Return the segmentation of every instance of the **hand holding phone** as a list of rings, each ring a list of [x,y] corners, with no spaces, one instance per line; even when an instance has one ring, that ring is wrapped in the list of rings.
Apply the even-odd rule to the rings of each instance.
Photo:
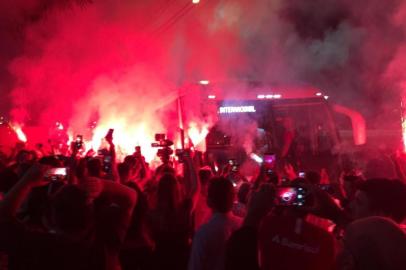
[[[113,139],[113,137],[114,129],[110,128],[105,137],[105,138],[108,143],[112,143]]]
[[[276,155],[272,153],[268,154],[265,154],[263,158],[263,163],[265,168],[268,169],[273,169],[275,167]]]
[[[44,178],[50,181],[65,180],[67,176],[67,168],[65,167],[62,167],[58,168],[54,168],[48,169],[45,173]]]
[[[292,186],[280,186],[276,188],[275,205],[280,206],[295,206],[300,207],[305,205],[307,196],[307,191],[304,187]]]

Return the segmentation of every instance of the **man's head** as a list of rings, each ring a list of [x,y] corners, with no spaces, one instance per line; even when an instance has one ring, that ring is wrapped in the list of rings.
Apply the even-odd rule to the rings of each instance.
[[[343,178],[343,186],[346,197],[350,200],[354,199],[358,186],[362,184],[364,180],[359,176],[352,175],[348,175]]]
[[[199,177],[199,179],[202,189],[202,193],[205,194],[207,193],[207,188],[209,181],[212,177],[212,173],[210,168],[208,167],[203,167],[205,168],[201,168],[198,173]]]
[[[370,270],[378,270],[382,269],[389,270],[397,270],[404,269],[406,264],[406,238],[405,234],[401,228],[391,220],[383,217],[369,217],[352,222],[347,228],[344,237],[344,242],[343,252],[337,258],[338,265],[353,266],[345,269]]]
[[[208,191],[207,203],[210,208],[215,212],[224,213],[231,211],[233,204],[235,195],[234,190],[233,184],[227,179],[223,177],[216,177],[211,180],[209,184]]]
[[[98,177],[100,177],[102,172],[102,164],[101,160],[96,158],[93,158],[87,161],[87,169],[89,176]]]
[[[157,167],[155,171],[155,175],[157,179],[161,178],[164,174],[173,174],[171,175],[176,176],[176,172],[174,168],[166,164],[163,164],[158,167]]]
[[[391,180],[382,178],[368,180],[360,184],[353,200],[350,205],[351,213],[354,219],[364,218],[371,216],[381,216],[388,217],[399,223],[403,221],[406,217],[406,184],[399,180]]]
[[[172,210],[176,209],[179,203],[180,199],[180,192],[178,182],[176,176],[173,174],[168,173],[164,173],[159,180],[158,185],[157,196],[157,200],[158,208],[162,210],[163,209],[167,209]]]
[[[119,163],[117,166],[117,168],[119,175],[121,183],[125,183],[129,181],[131,169],[129,164],[124,162],[123,163]]]

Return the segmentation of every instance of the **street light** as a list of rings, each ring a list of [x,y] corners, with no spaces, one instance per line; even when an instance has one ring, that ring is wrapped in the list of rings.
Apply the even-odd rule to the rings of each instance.
[[[198,82],[202,85],[209,85],[210,81],[206,80],[201,80]]]

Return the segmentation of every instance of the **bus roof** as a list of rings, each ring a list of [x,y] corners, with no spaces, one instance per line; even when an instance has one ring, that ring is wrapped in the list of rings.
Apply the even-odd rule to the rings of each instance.
[[[317,88],[309,86],[274,86],[267,84],[257,84],[253,83],[249,84],[245,83],[238,83],[233,82],[229,83],[212,83],[200,85],[202,91],[206,94],[208,99],[231,100],[244,100],[267,99],[295,99],[310,98],[323,97],[327,99],[329,97],[323,91]]]

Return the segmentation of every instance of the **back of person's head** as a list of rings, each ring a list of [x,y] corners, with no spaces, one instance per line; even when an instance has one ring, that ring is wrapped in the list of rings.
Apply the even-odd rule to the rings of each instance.
[[[126,163],[130,168],[135,166],[137,162],[136,157],[132,155],[129,155],[125,157],[123,163]]]
[[[20,217],[26,222],[31,225],[35,225],[39,226],[43,224],[43,217],[48,209],[49,203],[49,196],[48,192],[49,186],[43,186],[39,187],[36,187],[32,189],[27,198],[22,208],[20,213]]]
[[[206,186],[209,182],[212,176],[212,172],[210,168],[208,167],[204,167],[200,169],[198,173],[200,182],[202,186]]]
[[[81,190],[79,187],[72,185],[67,185],[63,187],[53,196],[51,204],[52,208],[52,216],[56,226],[58,229],[66,233],[73,233],[80,232],[88,227],[90,223],[92,218],[90,205],[88,203],[88,199],[85,191]]]
[[[118,164],[117,168],[121,183],[124,183],[128,181],[130,176],[131,166],[124,162]]]
[[[379,270],[383,269],[388,270],[401,270],[405,269],[406,263],[406,234],[398,225],[388,218],[378,217],[377,216],[364,218],[353,222],[347,227],[344,237],[345,250],[351,254],[351,258],[356,266],[351,269],[362,270]],[[340,258],[345,258],[338,255],[338,263],[341,264]],[[343,261],[343,263],[348,263],[347,261]]]
[[[221,213],[225,213],[229,212],[232,208],[235,196],[233,184],[232,185],[231,181],[223,177],[217,177],[210,180],[208,191],[208,195],[207,199],[208,205],[213,211]]]
[[[29,151],[25,150],[21,150],[17,153],[16,158],[17,165],[18,164],[30,163],[31,161],[31,155]]]
[[[366,196],[368,200],[368,210],[370,211],[370,215],[380,215],[391,218],[395,221],[399,223],[403,221],[406,217],[406,184],[399,180],[393,180],[382,178],[376,178],[374,179],[370,179],[365,181],[358,186],[358,191],[363,192]]]
[[[179,199],[180,193],[176,177],[172,174],[165,173],[162,176],[159,180],[157,194],[157,203],[158,209],[163,210],[174,210],[178,207]]]
[[[321,180],[321,176],[318,172],[312,171],[308,171],[310,172],[306,172],[305,179],[311,184],[316,185],[320,184]]]
[[[87,169],[89,176],[98,177],[102,176],[101,175],[102,169],[102,163],[100,159],[94,158],[92,158],[87,161]]]
[[[39,161],[39,163],[43,165],[47,165],[54,168],[61,167],[62,167],[62,165],[60,161],[54,156],[44,156],[46,157],[42,157]]]
[[[372,159],[367,162],[364,174],[367,179],[372,178],[395,178],[396,176],[396,171],[393,162],[388,158],[384,155],[381,155],[377,158]]]
[[[160,177],[165,174],[171,174],[175,176],[176,174],[176,172],[174,168],[166,164],[163,164],[156,168],[156,170],[155,173],[157,177]]]
[[[240,203],[247,204],[248,200],[248,197],[251,186],[251,184],[247,182],[244,182],[240,187],[237,194],[237,198]]]
[[[355,186],[357,186],[363,182],[364,181],[362,177],[355,175],[347,175],[343,177],[343,181]]]

